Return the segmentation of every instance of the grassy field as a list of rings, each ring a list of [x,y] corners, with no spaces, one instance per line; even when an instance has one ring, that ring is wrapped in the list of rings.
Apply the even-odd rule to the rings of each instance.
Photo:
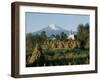
[[[50,50],[46,49],[43,49],[42,52],[43,55],[42,55],[41,59],[40,59],[35,62],[35,66],[34,64],[29,65],[28,63],[27,67],[42,66],[53,66],[68,65],[78,65],[85,64],[89,64],[89,50],[87,49],[82,50],[80,49],[69,50],[63,49],[53,49],[55,50],[51,49],[52,50],[48,49]]]

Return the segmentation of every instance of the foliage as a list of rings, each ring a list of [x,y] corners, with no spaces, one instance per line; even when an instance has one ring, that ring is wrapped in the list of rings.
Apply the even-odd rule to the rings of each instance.
[[[55,36],[57,40],[60,40],[60,36],[58,34]]]
[[[88,64],[89,62],[89,24],[84,24],[86,25],[80,24],[79,23],[77,30],[77,39],[68,39],[68,35],[63,32],[60,33],[62,34],[58,34],[56,35],[52,34],[52,35],[48,37],[46,34],[46,32],[44,31],[39,34],[34,34],[30,33],[26,34],[26,65],[27,67],[36,66],[50,66],[54,65],[52,66],[59,65],[66,65],[83,64]]]
[[[85,48],[86,44],[88,49],[89,48],[89,44],[88,46],[89,40],[89,24],[84,24],[86,25],[80,24],[79,23],[78,28],[77,35],[80,41],[81,45],[80,47],[83,48]]]
[[[27,34],[26,37],[26,52],[28,55],[31,54],[34,46],[33,39],[34,38],[32,34]]]
[[[46,37],[46,32],[44,30],[42,33],[41,31],[40,38],[42,39],[39,39],[43,41],[46,40],[47,36]]]
[[[89,54],[88,55],[89,51],[87,50],[85,50],[75,49],[71,51],[69,50],[64,49],[66,50],[62,49],[58,50],[54,50],[50,49],[52,50],[43,50],[43,53],[47,55],[45,55],[46,60],[45,64],[48,66],[53,65],[53,66],[58,65],[69,65],[70,62],[70,65],[79,64],[88,64],[89,62],[89,56],[88,58]],[[49,63],[46,63],[47,62]]]
[[[61,35],[61,40],[65,40],[67,37],[67,35],[63,32],[61,32],[60,37]]]

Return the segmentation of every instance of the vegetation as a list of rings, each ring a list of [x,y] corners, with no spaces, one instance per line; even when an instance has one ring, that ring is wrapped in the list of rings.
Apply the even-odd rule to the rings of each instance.
[[[45,31],[41,32],[41,34],[38,34],[34,35],[30,33],[26,35],[26,65],[27,67],[40,66],[48,66],[65,65],[74,65],[85,64],[89,64],[89,24],[84,24],[86,25],[80,24],[79,23],[77,30],[77,35],[76,33],[77,38],[73,39],[68,39],[68,35],[63,32],[59,35],[58,34],[56,35],[52,34],[49,38],[46,34]]]
[[[77,35],[79,39],[81,44],[81,48],[89,48],[89,24],[83,25],[84,24],[79,24],[78,29]]]

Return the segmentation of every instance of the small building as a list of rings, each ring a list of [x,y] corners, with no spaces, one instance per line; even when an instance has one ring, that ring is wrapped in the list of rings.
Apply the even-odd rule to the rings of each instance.
[[[72,35],[68,35],[68,39],[76,40],[75,39],[75,35],[71,34]]]
[[[78,37],[76,35],[72,33],[72,30],[71,32],[68,36],[68,39],[70,39],[74,40]]]

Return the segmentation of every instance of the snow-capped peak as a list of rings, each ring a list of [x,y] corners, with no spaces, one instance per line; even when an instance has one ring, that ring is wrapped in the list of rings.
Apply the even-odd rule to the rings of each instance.
[[[59,30],[59,26],[58,28],[55,24],[50,24],[49,27],[54,30]]]

